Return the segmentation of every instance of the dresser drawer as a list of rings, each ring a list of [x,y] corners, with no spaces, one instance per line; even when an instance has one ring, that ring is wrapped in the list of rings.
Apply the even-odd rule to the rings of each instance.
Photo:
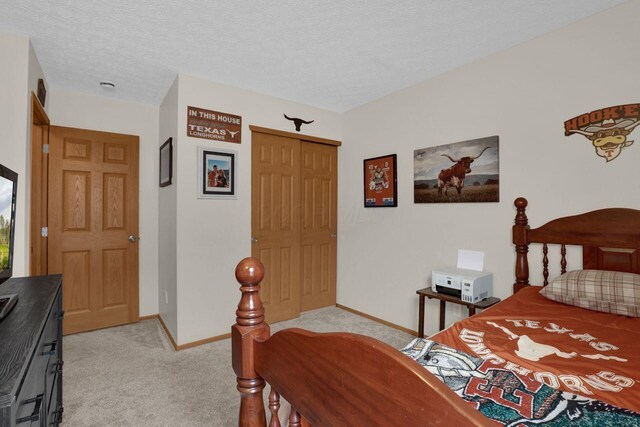
[[[54,363],[54,358],[52,357],[48,366],[47,370],[47,374],[45,380],[45,386],[47,401],[47,409],[50,411],[53,400],[57,398],[58,392],[58,388],[60,384],[61,380],[64,362],[58,359],[56,359]]]
[[[56,426],[61,423],[63,410],[62,407],[62,403],[59,399],[58,389],[61,385],[60,383],[62,375],[62,371],[57,371],[53,375],[51,384],[47,384],[49,395],[48,407],[47,426]]]
[[[58,304],[54,304],[47,318],[45,326],[36,346],[36,350],[31,361],[16,402],[17,406],[15,421],[15,426],[41,426],[49,424],[48,417],[51,400],[53,396],[58,394],[55,385],[57,381],[57,376],[61,374],[60,351],[60,325]]]
[[[60,334],[61,328],[61,311],[57,303],[53,305],[53,306],[47,320],[41,339],[42,344],[39,348],[42,355],[46,357],[53,356],[57,359],[61,352],[61,338]]]
[[[50,426],[60,422],[60,411],[56,413],[57,408],[62,408],[62,375],[59,371],[63,354],[61,322],[62,306],[62,275],[57,275],[19,278],[12,278],[1,284],[3,294],[19,294],[19,301],[8,316],[0,322],[0,427]]]
[[[56,302],[53,306],[45,328],[44,337],[45,347],[43,351],[43,356],[48,358],[47,362],[45,378],[45,399],[46,405],[45,412],[47,413],[46,424],[42,425],[53,426],[57,426],[62,421],[62,402],[61,397],[62,379],[62,375],[64,364],[62,360],[62,321],[63,315],[60,294],[57,295]]]
[[[43,358],[35,356],[30,365],[21,389],[16,400],[16,413],[14,422],[16,426],[39,426],[41,422],[45,419],[46,409],[46,401],[44,379],[44,370],[46,365],[43,365]]]

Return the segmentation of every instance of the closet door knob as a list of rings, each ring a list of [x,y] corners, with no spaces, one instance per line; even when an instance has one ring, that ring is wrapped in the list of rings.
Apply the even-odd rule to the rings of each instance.
[[[258,243],[258,239],[257,238],[252,236],[251,238],[251,242],[254,243]]]

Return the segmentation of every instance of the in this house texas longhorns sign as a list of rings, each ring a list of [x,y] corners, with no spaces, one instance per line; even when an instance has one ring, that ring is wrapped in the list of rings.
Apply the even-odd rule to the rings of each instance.
[[[605,158],[607,162],[613,160],[619,156],[624,148],[631,146],[634,141],[628,139],[628,135],[640,124],[640,104],[627,104],[611,107],[609,107],[583,114],[566,121],[564,124],[566,137],[575,133],[583,135],[591,141],[598,156]]]
[[[241,143],[241,130],[242,120],[241,116],[218,112],[195,107],[188,106],[187,127],[187,135],[191,137],[234,143]]]

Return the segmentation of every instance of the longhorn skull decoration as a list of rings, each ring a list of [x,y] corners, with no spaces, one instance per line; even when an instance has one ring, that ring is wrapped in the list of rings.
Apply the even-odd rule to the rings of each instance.
[[[296,131],[298,131],[298,133],[301,129],[301,125],[304,124],[309,124],[314,122],[314,120],[308,121],[298,118],[291,118],[284,114],[284,117],[289,120],[294,122]]]

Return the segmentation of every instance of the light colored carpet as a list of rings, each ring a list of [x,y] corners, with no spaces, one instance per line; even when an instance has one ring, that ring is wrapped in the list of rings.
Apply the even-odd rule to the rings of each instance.
[[[64,426],[230,426],[237,425],[239,402],[235,376],[231,367],[231,352],[229,339],[177,352],[172,348],[158,320],[149,320],[135,324],[67,336],[64,340]],[[282,328],[299,327],[318,332],[352,332],[374,337],[397,348],[405,346],[413,337],[407,334],[337,308],[332,307],[304,313],[298,318],[271,326],[273,334]],[[265,399],[268,392],[268,385],[265,391]]]

